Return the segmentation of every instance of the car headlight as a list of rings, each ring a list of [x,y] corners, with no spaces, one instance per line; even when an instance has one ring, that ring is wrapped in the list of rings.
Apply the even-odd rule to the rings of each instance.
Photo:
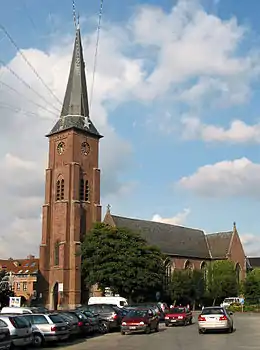
[[[143,325],[144,325],[144,322],[142,321],[138,324]]]
[[[165,316],[165,319],[169,319],[169,317],[167,316]]]
[[[183,319],[183,316],[178,316],[178,319]]]
[[[126,326],[126,322],[122,322],[122,326]]]

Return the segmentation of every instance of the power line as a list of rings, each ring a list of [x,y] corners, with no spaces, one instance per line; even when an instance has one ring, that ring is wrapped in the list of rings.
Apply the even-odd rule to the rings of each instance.
[[[1,24],[0,23],[0,27],[5,34],[8,38],[9,40],[17,50],[21,56],[34,73],[36,76],[41,82],[49,92],[58,102],[58,103],[62,105],[62,103],[52,91],[44,81],[41,77],[36,70],[28,60],[19,47],[8,32],[5,27]]]
[[[49,104],[49,101],[48,101],[40,94],[34,89],[22,78],[13,70],[7,65],[5,65],[5,61],[4,63],[0,58],[0,63],[14,76],[29,89],[34,92],[37,96],[43,100],[44,100],[45,103]],[[60,112],[53,104],[52,107],[60,113]]]
[[[26,115],[29,116],[39,117],[39,115],[37,113],[24,110],[24,109],[17,107],[15,107],[11,105],[5,103],[1,103],[1,100],[0,103],[0,108],[8,109],[14,111],[14,112],[18,112]]]
[[[0,81],[0,85],[2,85],[6,87],[10,90],[14,92],[25,99],[29,102],[33,104],[39,108],[40,108],[56,116],[56,115],[57,114],[52,111],[43,106],[32,100],[28,98],[27,97],[26,95],[22,94],[16,89],[10,85],[6,83],[1,80]]]
[[[94,62],[93,70],[92,81],[90,97],[90,110],[91,108],[91,104],[92,106],[94,88],[95,78],[97,63],[98,50],[100,35],[101,23],[103,12],[103,0],[100,0],[100,6],[98,22],[97,31],[97,35],[95,51]]]
[[[22,2],[22,5],[29,21],[34,29],[34,30],[37,35],[37,27],[33,19],[30,14],[25,0],[20,1]]]

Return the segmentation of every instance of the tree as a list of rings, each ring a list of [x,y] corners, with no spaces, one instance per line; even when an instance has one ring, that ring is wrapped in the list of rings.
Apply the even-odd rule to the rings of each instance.
[[[0,273],[0,305],[1,307],[8,306],[9,304],[9,297],[14,296],[14,294],[10,287],[9,278],[5,271],[1,270]]]
[[[193,304],[198,301],[203,297],[204,291],[204,280],[202,271],[180,270],[175,270],[172,276],[170,287],[170,293],[171,297],[174,302],[189,303]]]
[[[215,305],[217,299],[224,299],[224,298],[237,295],[239,291],[239,287],[235,271],[235,266],[233,262],[228,260],[220,260],[210,263],[207,272],[207,288],[208,296],[213,299],[213,305]]]
[[[260,297],[260,269],[258,268],[255,269],[247,274],[244,284],[243,288],[245,299],[249,301],[250,302],[257,302],[258,304]]]
[[[112,227],[103,223],[97,223],[90,232],[86,236],[81,248],[82,262],[82,272],[84,280],[89,289],[93,284],[98,284],[99,288],[104,291],[106,287],[110,287],[112,291],[130,299],[140,296],[152,297],[155,298],[156,291],[161,291],[165,274],[165,269],[164,262],[166,258],[157,247],[148,245],[141,235],[125,228]]]

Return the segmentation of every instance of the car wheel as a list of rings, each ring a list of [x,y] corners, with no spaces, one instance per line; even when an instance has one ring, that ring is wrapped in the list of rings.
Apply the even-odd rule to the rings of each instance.
[[[200,329],[198,329],[199,334],[204,334],[205,333],[204,330]]]
[[[229,333],[233,333],[234,329],[233,328],[233,324],[228,330]]]
[[[33,337],[33,345],[36,347],[42,347],[43,343],[44,343],[44,339],[41,334],[34,334]]]
[[[158,323],[155,329],[155,332],[159,332],[159,323]]]
[[[169,324],[167,323],[165,323],[165,327],[169,327]]]
[[[148,325],[145,331],[146,334],[150,334],[151,332],[151,327],[149,326]]]
[[[193,322],[193,319],[191,317],[189,322],[190,326]]]
[[[125,335],[125,332],[123,331],[121,331],[121,335]]]

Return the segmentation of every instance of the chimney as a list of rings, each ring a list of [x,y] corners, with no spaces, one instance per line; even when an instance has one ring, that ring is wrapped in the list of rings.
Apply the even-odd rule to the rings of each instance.
[[[26,258],[30,260],[35,259],[35,256],[30,254],[31,255],[26,256],[28,257]]]

